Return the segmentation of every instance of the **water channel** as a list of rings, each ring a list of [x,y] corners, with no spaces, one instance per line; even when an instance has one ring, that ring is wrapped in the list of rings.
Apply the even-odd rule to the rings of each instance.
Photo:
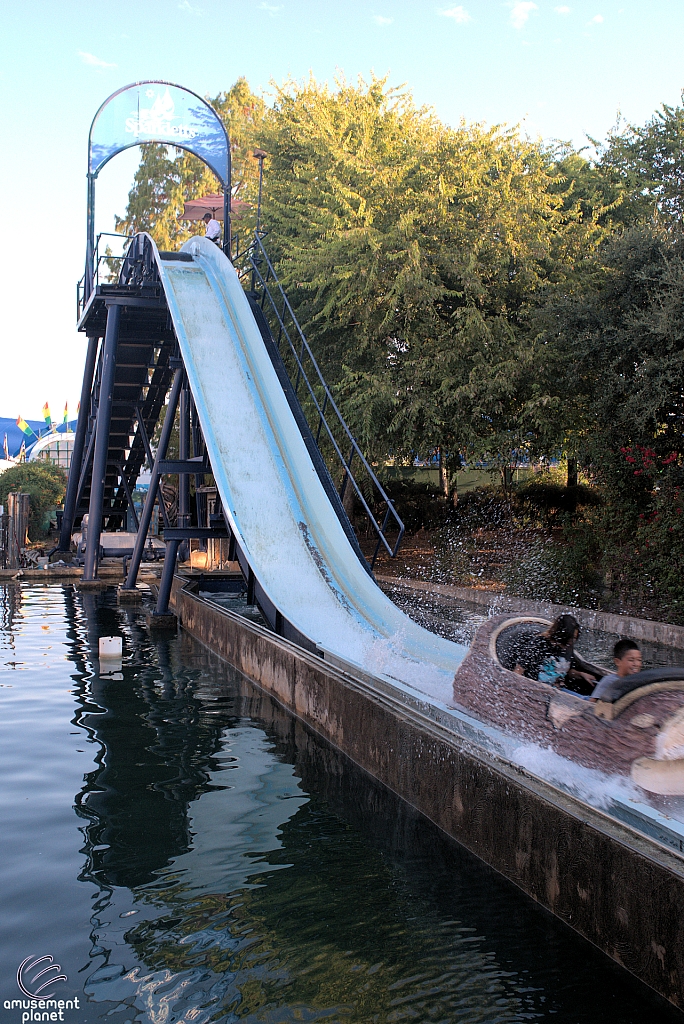
[[[0,890],[3,901],[0,1000],[19,999],[16,970],[27,957],[54,956],[68,980],[53,983],[54,998],[79,1001],[63,1018],[71,1021],[166,1022],[457,1022],[465,1024],[553,1021],[563,1024],[634,1024],[683,1021],[676,1012],[284,712],[267,696],[184,633],[151,640],[139,611],[119,609],[113,591],[82,595],[69,586],[12,583],[0,588]],[[98,671],[97,642],[99,635],[123,636],[122,669],[109,678]],[[21,1009],[3,1010],[6,1021],[22,1021]]]

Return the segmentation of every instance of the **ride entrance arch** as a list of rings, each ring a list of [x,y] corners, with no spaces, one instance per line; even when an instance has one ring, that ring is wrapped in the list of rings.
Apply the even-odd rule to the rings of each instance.
[[[229,137],[221,118],[209,103],[191,90],[167,81],[140,81],[124,87],[111,94],[102,104],[93,118],[88,139],[88,173],[86,261],[84,283],[84,300],[88,300],[92,292],[95,273],[95,190],[97,177],[102,169],[114,156],[134,146],[152,143],[169,145],[188,151],[200,159],[216,174],[223,192],[224,250],[229,256],[231,239],[230,220],[231,164]]]

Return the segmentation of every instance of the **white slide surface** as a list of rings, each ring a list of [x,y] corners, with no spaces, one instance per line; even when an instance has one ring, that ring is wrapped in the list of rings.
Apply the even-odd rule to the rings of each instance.
[[[451,699],[453,674],[468,648],[436,636],[413,622],[386,597],[358,560],[325,493],[278,380],[236,272],[224,254],[205,238],[194,238],[182,246],[194,262],[158,259],[164,288],[226,517],[257,579],[274,605],[300,632],[324,650],[374,676],[400,681],[440,699]]]

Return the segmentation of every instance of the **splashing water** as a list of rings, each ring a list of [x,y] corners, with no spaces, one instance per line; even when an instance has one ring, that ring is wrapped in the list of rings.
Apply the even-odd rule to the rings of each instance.
[[[511,760],[533,774],[555,785],[574,796],[599,809],[609,809],[615,801],[643,801],[644,792],[627,778],[584,767],[558,754],[550,748],[529,743],[515,747],[510,753]]]

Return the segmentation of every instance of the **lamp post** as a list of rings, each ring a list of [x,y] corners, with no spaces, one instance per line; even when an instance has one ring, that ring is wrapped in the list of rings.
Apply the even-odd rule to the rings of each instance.
[[[253,153],[254,158],[259,161],[259,185],[258,198],[257,215],[256,232],[259,233],[260,229],[262,195],[263,173],[263,165],[265,157],[268,155],[263,149],[255,149]]]

